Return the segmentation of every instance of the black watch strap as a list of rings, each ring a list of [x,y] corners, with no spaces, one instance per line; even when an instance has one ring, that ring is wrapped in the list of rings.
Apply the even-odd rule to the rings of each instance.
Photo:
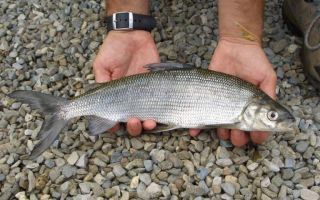
[[[150,31],[154,28],[156,27],[156,21],[153,16],[138,14],[130,12],[118,12],[116,13],[115,13],[111,16],[106,17],[106,22],[108,31],[115,30],[143,30]]]

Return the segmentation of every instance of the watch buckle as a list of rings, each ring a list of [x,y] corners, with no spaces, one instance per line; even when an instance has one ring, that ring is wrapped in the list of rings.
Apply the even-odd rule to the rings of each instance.
[[[113,13],[112,18],[113,30],[132,30],[133,28],[133,13],[131,12],[116,12],[118,13]],[[129,17],[128,22],[128,27],[118,28],[117,25],[117,14],[124,14],[122,13],[127,13]]]

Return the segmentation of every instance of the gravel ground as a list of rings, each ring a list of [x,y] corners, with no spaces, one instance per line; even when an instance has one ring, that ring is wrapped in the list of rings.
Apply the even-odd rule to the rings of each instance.
[[[5,0],[1,2],[0,31],[0,168],[0,199],[74,199],[197,199],[305,199],[310,200],[319,199],[320,189],[320,111],[319,98],[304,76],[299,56],[301,39],[291,35],[283,24],[281,13],[281,2],[277,0],[266,1],[264,48],[278,75],[277,92],[280,102],[290,107],[297,118],[301,133],[296,135],[288,134],[273,134],[265,144],[258,146],[249,145],[245,148],[235,148],[228,142],[218,140],[214,132],[205,132],[196,138],[190,137],[185,130],[161,134],[146,134],[136,138],[128,137],[124,131],[119,131],[116,135],[105,134],[96,142],[91,142],[85,129],[85,121],[81,120],[75,121],[53,146],[35,161],[21,159],[33,148],[35,139],[43,120],[39,114],[26,106],[6,98],[5,94],[18,89],[41,91],[59,96],[70,97],[82,94],[86,85],[94,82],[92,71],[92,61],[105,35],[105,28],[100,24],[104,13],[103,2],[73,0],[53,1],[41,0],[21,1]],[[152,2],[153,15],[157,17],[159,27],[152,32],[163,61],[169,60],[192,63],[198,67],[207,67],[217,43],[217,7],[215,1],[192,0],[184,1],[180,0],[170,1],[161,0]]]

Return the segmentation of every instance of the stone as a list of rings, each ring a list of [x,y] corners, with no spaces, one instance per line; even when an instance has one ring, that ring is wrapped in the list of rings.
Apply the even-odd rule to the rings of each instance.
[[[310,144],[306,141],[300,141],[296,144],[296,148],[297,152],[302,153],[304,153],[307,149],[309,145]]]
[[[269,177],[265,177],[261,182],[261,187],[268,187],[271,183]]]
[[[212,188],[213,192],[218,194],[221,193],[221,188],[222,178],[217,176],[215,177],[214,178],[212,182]]]
[[[87,154],[82,154],[79,158],[76,163],[76,166],[82,168],[86,168],[88,165],[88,158]]]
[[[139,178],[141,182],[142,181],[147,187],[151,182],[151,178],[150,175],[146,173],[141,173],[143,174],[139,174]]]
[[[139,183],[139,176],[134,176],[136,177],[133,177],[130,184],[130,188],[135,189],[138,187]]]
[[[218,159],[216,162],[216,164],[222,167],[226,167],[232,165],[233,164],[232,160],[228,158],[223,158],[225,159]]]
[[[238,180],[240,184],[242,187],[246,187],[249,183],[249,181],[247,177],[244,173],[240,173],[239,178],[238,176]]]
[[[296,52],[297,48],[298,50],[298,45],[294,44],[290,44],[288,47],[288,51],[289,53],[293,53]]]
[[[79,158],[79,156],[77,152],[75,151],[73,151],[70,155],[67,160],[68,164],[73,165],[75,165]]]
[[[144,145],[139,139],[135,138],[131,138],[131,144],[134,149],[138,150],[143,148],[144,146]]]
[[[232,196],[234,195],[236,190],[234,185],[232,183],[226,182],[227,183],[223,183],[222,182],[221,187],[223,190],[225,192],[231,196]]]
[[[115,165],[113,168],[113,173],[114,173],[116,177],[120,177],[126,174],[126,170],[120,165]]]
[[[271,198],[264,194],[261,195],[261,200],[273,200]]]
[[[269,160],[266,159],[265,158],[263,162],[266,167],[268,167],[268,169],[274,172],[279,172],[280,170],[279,166],[278,166],[274,163],[269,161]]]
[[[253,162],[246,167],[251,171],[255,170],[259,165],[258,163],[254,162]]]
[[[153,167],[153,164],[152,160],[144,160],[144,166],[147,172],[152,171]]]
[[[153,149],[150,153],[151,157],[153,161],[153,162],[158,163],[159,163],[165,160],[165,151],[163,150]]]
[[[161,186],[156,183],[152,182],[146,189],[146,191],[151,198],[155,198],[160,197],[162,193],[162,189]]]
[[[87,182],[83,182],[85,183],[79,183],[80,190],[82,194],[86,194],[90,193],[90,184]]]
[[[285,39],[281,39],[281,40],[271,43],[272,50],[276,53],[278,53],[285,49],[285,47],[289,46],[288,45],[288,41]]]
[[[301,189],[300,192],[300,197],[305,200],[315,200],[320,198],[319,194],[311,190],[307,189]]]
[[[72,166],[68,165],[64,165],[66,166],[63,166],[62,170],[62,174],[67,178],[69,178],[76,174],[76,168]]]
[[[106,178],[99,173],[100,174],[98,174],[94,177],[94,181],[100,185],[102,185],[106,180]]]
[[[201,167],[197,170],[197,174],[200,180],[204,180],[207,176],[209,174],[209,170],[207,168]]]

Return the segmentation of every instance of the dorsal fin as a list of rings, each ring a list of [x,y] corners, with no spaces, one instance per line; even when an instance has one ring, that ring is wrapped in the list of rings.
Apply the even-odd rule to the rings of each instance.
[[[144,66],[144,68],[145,68],[152,72],[159,71],[173,70],[184,69],[194,69],[196,68],[188,64],[178,63],[152,63]]]

